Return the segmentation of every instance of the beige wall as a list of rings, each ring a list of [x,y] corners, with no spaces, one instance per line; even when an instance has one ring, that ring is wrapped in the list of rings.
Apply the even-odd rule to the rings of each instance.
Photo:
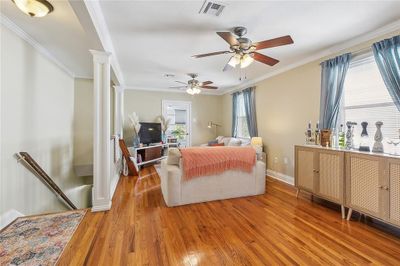
[[[93,163],[93,114],[94,110],[93,101],[94,101],[93,94],[93,80],[89,79],[75,79],[74,88],[75,91],[74,96],[74,165],[85,165]]]
[[[128,115],[135,111],[138,114],[141,121],[152,122],[162,113],[162,100],[173,100],[192,101],[192,145],[198,145],[207,142],[215,137],[215,129],[210,129],[207,127],[208,121],[212,121],[216,123],[221,123],[222,119],[221,109],[222,103],[222,96],[201,95],[191,96],[185,93],[152,92],[148,91],[132,90],[125,90],[124,97],[124,114],[125,118],[124,125],[124,137],[128,145],[131,145],[133,133],[128,119]]]
[[[307,123],[311,120],[314,124],[319,118],[320,82],[320,62],[338,54],[334,54],[320,59],[267,79],[256,84],[256,105],[258,129],[260,135],[263,139],[268,158],[267,167],[271,170],[290,176],[294,176],[294,144],[304,144],[304,133]],[[231,130],[231,126],[232,96],[229,94],[223,96],[224,117],[223,115],[224,134],[229,134]],[[395,35],[397,33],[392,33],[361,44],[341,52],[340,54],[347,52],[357,51],[366,47],[370,47],[372,43]]]
[[[1,26],[1,166],[0,189],[0,215],[9,210],[14,209],[24,214],[33,214],[59,210],[65,208],[49,189],[35,176],[14,158],[15,153],[22,151],[29,152],[32,156],[66,193],[72,196],[72,200],[79,206],[79,194],[73,192],[82,183],[74,174],[72,169],[73,155],[74,93],[74,79],[68,75],[58,67],[40,54],[31,46],[8,29]]]

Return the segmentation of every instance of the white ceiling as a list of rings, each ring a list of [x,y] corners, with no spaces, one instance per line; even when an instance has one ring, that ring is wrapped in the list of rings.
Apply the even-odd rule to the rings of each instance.
[[[50,1],[54,8],[54,12],[43,18],[31,18],[20,11],[11,0],[9,1],[1,0],[0,10],[2,14],[12,21],[16,26],[20,28],[44,48],[60,63],[71,72],[71,74],[77,77],[92,77],[92,58],[89,49],[97,49],[100,45],[89,39],[68,1]]]
[[[121,68],[126,87],[140,89],[155,89],[170,90],[169,86],[177,85],[174,80],[189,80],[185,73],[194,72],[199,74],[199,81],[212,80],[220,88],[217,93],[221,93],[242,84],[246,81],[239,81],[239,70],[221,71],[229,58],[229,54],[199,59],[190,57],[195,54],[226,50],[228,46],[215,32],[228,30],[235,26],[247,26],[248,32],[247,37],[255,41],[259,41],[290,34],[294,40],[294,44],[260,51],[282,61],[273,67],[254,62],[242,74],[247,76],[247,81],[256,80],[272,72],[284,69],[331,47],[371,32],[400,19],[400,1],[223,1],[227,6],[220,17],[213,17],[199,14],[203,1],[126,1],[100,0],[100,7],[114,47],[116,58]],[[42,19],[30,18],[18,10],[11,1],[0,0],[2,13],[44,47],[59,61],[79,77],[92,77],[92,68],[91,57],[88,49],[99,49],[99,43],[95,41],[82,20],[82,14],[75,15],[73,7],[79,2],[63,0],[50,0],[56,9],[53,13]],[[162,76],[166,73],[176,74],[176,78],[166,78]]]
[[[198,13],[204,1],[101,1],[101,7],[112,38],[119,62],[127,85],[135,88],[164,89],[176,84],[174,80],[187,80],[185,73],[192,72],[199,73],[199,80],[211,80],[224,91],[239,84],[239,70],[221,72],[229,57],[229,54],[197,59],[190,57],[195,54],[226,50],[228,46],[215,32],[228,30],[235,26],[247,26],[248,32],[247,37],[255,41],[259,41],[290,34],[294,40],[295,44],[260,51],[272,57],[279,59],[280,63],[272,67],[256,62],[244,70],[248,79],[255,79],[270,72],[301,60],[329,47],[376,29],[400,18],[400,2],[320,1],[282,1],[278,2],[264,1],[223,1],[227,6],[220,17],[214,17]],[[175,79],[165,79],[162,73],[170,73],[178,75]]]

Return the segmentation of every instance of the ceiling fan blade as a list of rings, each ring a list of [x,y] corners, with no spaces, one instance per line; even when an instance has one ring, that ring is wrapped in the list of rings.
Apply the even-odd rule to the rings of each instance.
[[[288,36],[284,36],[272,39],[259,42],[252,44],[256,46],[256,50],[260,50],[262,49],[275,47],[279,46],[286,45],[294,43],[290,35],[286,35]]]
[[[208,89],[218,89],[218,87],[214,86],[200,86],[201,88]]]
[[[204,54],[194,55],[192,57],[196,58],[200,58],[209,56],[213,56],[217,55],[230,53],[230,51],[221,51],[217,52],[208,53]]]
[[[175,82],[187,85],[187,83],[185,82],[179,81],[175,81]]]
[[[280,61],[278,60],[256,52],[254,52],[253,55],[254,60],[258,61],[265,64],[272,66],[278,63]]]
[[[222,38],[228,43],[231,45],[229,46],[238,45],[239,45],[239,43],[235,37],[231,32],[217,32],[218,35]]]
[[[201,85],[202,86],[208,85],[214,83],[211,81],[204,81],[206,82],[202,82]]]

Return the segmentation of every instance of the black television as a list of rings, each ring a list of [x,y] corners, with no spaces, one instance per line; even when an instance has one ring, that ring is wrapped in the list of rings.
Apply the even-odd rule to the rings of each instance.
[[[140,122],[141,127],[139,131],[140,142],[144,144],[160,143],[161,141],[161,123],[154,123]]]

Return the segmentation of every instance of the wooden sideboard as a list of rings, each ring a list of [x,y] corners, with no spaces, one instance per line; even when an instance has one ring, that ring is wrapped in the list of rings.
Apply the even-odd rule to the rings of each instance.
[[[342,205],[342,218],[345,218],[345,207],[350,208],[347,217],[349,221],[353,210],[381,220],[396,226],[400,227],[400,158],[392,155],[354,151],[356,150],[346,150],[307,145],[300,146],[295,146],[295,184],[299,191],[304,190],[316,196],[336,203]]]

